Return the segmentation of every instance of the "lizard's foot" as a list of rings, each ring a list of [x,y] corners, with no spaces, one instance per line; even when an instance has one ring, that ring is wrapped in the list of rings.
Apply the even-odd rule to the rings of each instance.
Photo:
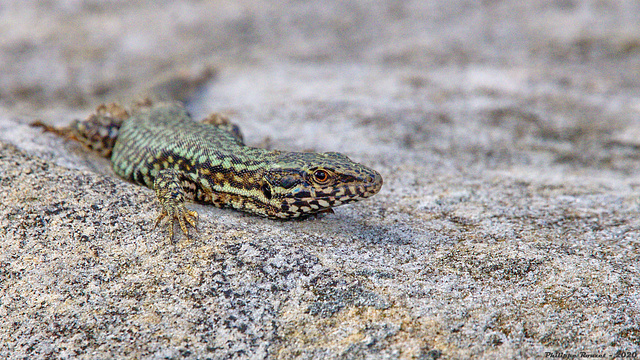
[[[109,104],[103,104],[97,107],[96,111],[84,120],[74,120],[69,126],[61,127],[54,127],[46,124],[38,120],[31,123],[31,126],[43,128],[45,132],[51,132],[59,136],[79,142],[89,149],[99,153],[102,157],[110,158],[119,130],[122,124],[129,116],[128,112],[122,107],[114,102]]]
[[[242,144],[244,144],[243,136],[239,126],[229,121],[227,117],[220,113],[212,113],[199,122],[210,125],[211,125],[228,132]]]
[[[197,232],[197,227],[198,213],[195,211],[191,211],[186,208],[183,203],[179,204],[167,204],[165,203],[160,214],[155,222],[154,229],[158,226],[165,217],[169,217],[171,223],[169,226],[169,235],[170,239],[173,239],[174,233],[173,229],[176,221],[177,221],[181,229],[187,238],[189,238],[187,223],[193,227]]]
[[[111,154],[121,126],[124,120],[126,120],[129,116],[128,112],[122,107],[115,103],[99,105],[94,113],[84,120],[75,120],[70,127],[72,131],[72,138],[80,142],[91,150],[98,152],[101,156],[109,158]]]
[[[189,238],[187,224],[191,225],[197,232],[196,224],[198,217],[197,212],[188,210],[185,206],[185,193],[180,180],[180,173],[173,169],[166,169],[159,172],[154,182],[154,187],[156,191],[156,195],[162,206],[162,210],[153,229],[166,217],[170,217],[171,223],[169,228],[170,234],[170,238],[173,239],[173,228],[176,221],[187,238]]]

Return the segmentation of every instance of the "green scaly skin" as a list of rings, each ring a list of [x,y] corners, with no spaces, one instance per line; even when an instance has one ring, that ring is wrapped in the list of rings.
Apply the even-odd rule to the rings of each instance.
[[[370,197],[379,191],[383,182],[379,173],[353,161],[340,153],[305,153],[270,150],[249,147],[244,144],[239,129],[221,116],[213,115],[200,123],[193,121],[184,107],[177,103],[164,102],[139,106],[131,115],[115,104],[101,106],[96,114],[83,121],[72,124],[73,137],[106,156],[110,155],[115,173],[128,180],[155,190],[162,207],[158,222],[166,216],[178,222],[183,232],[188,236],[186,224],[196,225],[197,213],[186,209],[184,202],[190,200],[222,207],[227,207],[275,219],[288,219],[304,217],[316,213],[328,211],[333,207]],[[173,226],[169,228],[173,237]]]

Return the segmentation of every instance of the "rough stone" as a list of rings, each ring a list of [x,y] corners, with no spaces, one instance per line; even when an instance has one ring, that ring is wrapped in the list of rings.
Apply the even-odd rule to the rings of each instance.
[[[336,359],[485,359],[562,357],[640,352],[640,138],[640,4],[629,1],[345,1],[267,2],[257,1],[101,2],[84,0],[43,2],[9,1],[0,9],[0,49],[0,357],[11,359],[131,358],[150,359]],[[152,191],[117,179],[106,160],[85,152],[81,146],[28,127],[35,118],[58,126],[84,116],[102,101],[131,101],[150,92],[184,99],[196,118],[218,110],[240,125],[249,145],[291,150],[338,151],[381,172],[386,184],[372,199],[337,208],[335,213],[308,220],[281,222],[201,205],[188,205],[200,213],[199,231],[191,242],[182,237],[168,241],[166,229],[152,229],[159,210]]]

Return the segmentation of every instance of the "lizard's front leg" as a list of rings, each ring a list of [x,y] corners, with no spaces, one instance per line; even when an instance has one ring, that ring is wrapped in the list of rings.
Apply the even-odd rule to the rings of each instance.
[[[182,177],[181,173],[173,169],[164,169],[159,172],[154,182],[154,187],[158,199],[162,206],[162,210],[156,221],[154,228],[158,226],[162,219],[168,216],[171,221],[169,229],[171,239],[173,239],[173,229],[176,219],[184,234],[189,238],[186,224],[189,223],[197,232],[196,221],[199,218],[197,212],[188,210],[185,206],[185,193],[181,179]]]

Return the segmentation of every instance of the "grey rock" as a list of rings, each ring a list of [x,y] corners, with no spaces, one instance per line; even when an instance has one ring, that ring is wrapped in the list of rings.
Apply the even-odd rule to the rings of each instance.
[[[640,5],[634,2],[378,1],[355,0],[292,2],[97,2],[93,1],[11,2],[0,11],[0,23],[6,24],[0,44],[0,357],[11,359],[132,358],[141,359],[469,359],[535,358],[592,355],[613,356],[619,351],[640,352],[640,184],[639,127]],[[57,126],[85,116],[102,101],[134,102],[141,95],[180,96],[196,118],[220,110],[241,126],[249,145],[297,151],[338,151],[381,172],[385,182],[381,192],[369,200],[337,208],[336,213],[302,221],[280,222],[201,205],[188,205],[200,214],[199,231],[192,241],[168,238],[166,229],[152,229],[159,210],[152,191],[117,179],[106,161],[88,153],[81,146],[28,127],[35,118]]]

